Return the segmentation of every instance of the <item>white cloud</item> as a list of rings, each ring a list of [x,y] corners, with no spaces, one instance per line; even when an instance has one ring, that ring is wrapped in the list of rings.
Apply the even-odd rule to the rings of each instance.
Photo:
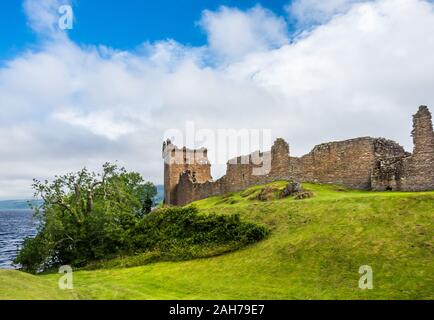
[[[230,61],[238,60],[249,54],[259,51],[265,51],[282,45],[288,43],[287,30],[287,26],[284,19],[275,15],[270,11],[258,5],[244,12],[238,9],[222,6],[218,11],[214,12],[206,10],[203,14],[200,24],[207,32],[210,50],[219,58],[224,61]]]
[[[268,12],[263,20],[272,19],[266,23],[249,29],[265,10],[258,7],[244,12],[233,9],[220,9],[216,12],[205,12],[202,22],[209,35],[209,45],[198,48],[186,47],[172,40],[143,45],[139,50],[127,52],[101,46],[79,46],[65,37],[58,37],[42,43],[40,49],[23,53],[0,68],[0,99],[1,103],[0,132],[0,198],[22,197],[32,195],[29,186],[33,177],[42,179],[86,166],[94,169],[106,161],[118,160],[129,169],[139,171],[148,179],[162,183],[161,145],[164,131],[171,128],[183,129],[187,120],[195,121],[197,129],[239,128],[272,129],[273,137],[283,136],[290,144],[292,155],[302,155],[317,143],[368,135],[392,138],[411,149],[411,116],[420,104],[429,104],[434,112],[434,61],[431,56],[434,49],[434,38],[427,36],[434,31],[434,12],[432,3],[420,0],[378,0],[357,5],[290,42],[281,38],[283,22]],[[231,20],[248,22],[242,32],[228,32],[228,40],[221,36],[224,24]],[[268,30],[264,39],[255,36],[264,29]],[[214,171],[215,177],[222,173],[223,166],[219,166]],[[216,65],[207,66],[211,54]],[[244,42],[246,33],[253,42]]]
[[[291,17],[297,21],[299,25],[304,26],[321,23],[325,23],[331,18],[336,15],[345,13],[355,4],[363,2],[372,1],[372,0],[300,0],[295,0],[287,6],[287,10]]]
[[[80,114],[73,110],[68,109],[54,114],[53,116],[57,119],[71,125],[81,127],[87,129],[92,133],[106,137],[111,140],[116,140],[121,136],[135,131],[136,130],[135,126],[128,122],[123,122],[115,119],[112,111],[104,111],[91,113],[84,115]]]
[[[61,1],[57,0],[24,0],[24,10],[28,18],[28,23],[31,28],[37,33],[42,35],[49,36],[64,37],[64,34],[59,30],[58,25],[59,17],[60,19],[59,8],[63,5],[69,5],[71,4],[70,0],[65,0]]]

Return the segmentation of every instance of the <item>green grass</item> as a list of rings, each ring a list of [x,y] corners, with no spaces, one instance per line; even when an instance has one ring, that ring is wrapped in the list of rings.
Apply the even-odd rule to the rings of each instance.
[[[66,300],[78,298],[74,291],[65,291],[58,289],[58,286],[54,286],[52,281],[43,277],[39,277],[21,272],[10,270],[1,270],[0,275],[0,299],[5,300],[61,300]]]
[[[98,299],[434,299],[434,192],[415,193],[354,191],[334,186],[304,184],[304,188],[313,192],[314,197],[302,200],[290,198],[262,201],[254,200],[254,196],[265,187],[259,186],[237,193],[205,199],[195,203],[203,213],[240,214],[244,220],[264,225],[271,229],[271,234],[266,240],[234,252],[209,258],[178,262],[162,262],[133,267],[75,271],[73,292],[62,292],[57,289],[58,274],[33,276],[14,271],[0,271],[0,299],[44,299],[63,298]],[[358,270],[361,265],[370,265],[373,270],[374,290],[362,290],[358,288],[359,275]],[[285,187],[285,182],[275,182],[270,186],[277,189]],[[131,257],[132,263],[141,259]]]

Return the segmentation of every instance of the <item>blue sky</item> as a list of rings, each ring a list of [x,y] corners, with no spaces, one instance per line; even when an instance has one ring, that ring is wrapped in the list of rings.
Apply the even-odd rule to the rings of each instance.
[[[30,198],[32,178],[45,179],[85,167],[95,171],[106,161],[117,161],[128,169],[140,172],[146,179],[161,184],[163,175],[162,140],[180,133],[174,143],[191,147],[208,147],[213,177],[218,178],[224,174],[227,160],[237,155],[262,149],[267,151],[275,138],[282,137],[289,143],[291,156],[300,156],[310,151],[315,144],[364,136],[391,138],[412,152],[411,117],[420,105],[434,106],[434,36],[434,4],[426,0],[307,0],[228,1],[194,0],[170,1],[120,0],[7,0],[0,3],[0,200]],[[222,130],[270,131],[270,139],[260,145],[251,144],[231,151],[215,139],[203,139],[205,132],[209,137]],[[58,28],[59,6],[72,2],[75,25],[72,31],[64,32]],[[192,142],[183,138],[188,124],[194,124],[196,131]]]
[[[75,0],[73,4],[75,19],[75,25],[73,30],[69,32],[72,40],[84,44],[102,44],[120,49],[132,49],[147,41],[152,42],[167,39],[173,39],[181,43],[196,46],[206,45],[206,35],[196,23],[200,20],[203,9],[214,10],[223,5],[237,8],[244,10],[259,4],[273,11],[278,15],[287,16],[284,6],[288,5],[288,0],[259,1],[255,0],[161,0],[157,1],[137,0],[112,0],[108,1],[98,0]],[[0,58],[4,59],[11,57],[31,45],[37,43],[38,37],[28,26],[22,2],[17,0],[2,1],[0,13],[0,28],[2,32],[0,40]]]

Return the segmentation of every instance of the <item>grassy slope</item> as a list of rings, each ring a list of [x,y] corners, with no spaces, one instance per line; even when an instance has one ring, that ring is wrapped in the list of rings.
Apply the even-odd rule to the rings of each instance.
[[[382,193],[355,191],[344,191],[332,186],[304,185],[315,193],[315,198],[295,201],[291,198],[264,202],[248,200],[245,193],[239,193],[226,197],[215,197],[199,201],[195,204],[204,212],[217,212],[223,214],[238,212],[244,219],[266,225],[272,229],[271,236],[266,240],[239,251],[217,257],[181,262],[163,262],[140,267],[74,272],[74,294],[67,297],[98,299],[382,299],[434,299],[434,193]],[[34,277],[15,272],[0,272],[0,298],[61,298],[66,296],[57,296],[57,274]],[[358,285],[359,275],[358,270],[361,265],[369,265],[373,268],[374,290],[359,290]],[[282,187],[284,182],[275,182],[274,186]]]
[[[43,278],[16,271],[2,270],[0,273],[0,299],[5,300],[9,299],[32,300],[54,300],[58,299],[67,300],[77,298],[76,294],[73,292],[68,292],[60,290],[55,286],[53,286],[53,282]]]

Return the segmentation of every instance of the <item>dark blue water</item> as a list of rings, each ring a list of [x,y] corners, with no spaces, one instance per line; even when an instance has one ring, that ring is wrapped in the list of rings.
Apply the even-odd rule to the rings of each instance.
[[[17,251],[25,237],[36,235],[36,231],[37,225],[33,218],[33,211],[29,210],[0,210],[0,269],[11,269],[15,267],[12,264],[13,259],[16,257]]]

